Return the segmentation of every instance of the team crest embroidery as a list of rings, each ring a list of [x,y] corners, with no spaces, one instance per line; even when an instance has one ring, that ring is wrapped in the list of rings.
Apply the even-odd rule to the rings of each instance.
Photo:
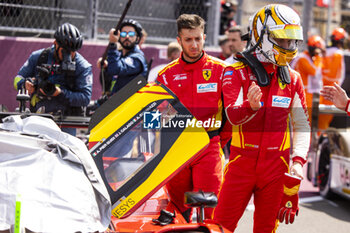
[[[204,69],[203,71],[202,69],[203,78],[207,81],[210,79],[211,75],[211,69]]]
[[[282,82],[280,78],[278,78],[278,82],[279,86],[282,90],[286,87],[286,84]]]
[[[289,202],[286,202],[285,207],[288,208],[292,208],[293,206],[291,201],[287,201]]]

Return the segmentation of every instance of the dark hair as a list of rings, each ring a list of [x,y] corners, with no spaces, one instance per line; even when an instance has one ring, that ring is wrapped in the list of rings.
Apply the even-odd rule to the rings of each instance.
[[[182,29],[193,29],[198,28],[198,27],[204,31],[205,22],[204,19],[199,16],[195,14],[183,14],[179,16],[177,20],[177,23],[178,35]]]

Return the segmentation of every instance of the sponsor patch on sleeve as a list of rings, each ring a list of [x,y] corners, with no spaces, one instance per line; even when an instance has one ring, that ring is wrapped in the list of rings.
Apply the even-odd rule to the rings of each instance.
[[[129,65],[132,65],[133,63],[133,59],[130,57],[128,57],[125,59],[125,63]]]
[[[228,75],[232,75],[233,73],[233,71],[226,71],[224,74],[224,76]]]
[[[88,75],[87,77],[86,75],[86,82],[88,85],[92,85],[93,83],[93,79],[92,75]]]

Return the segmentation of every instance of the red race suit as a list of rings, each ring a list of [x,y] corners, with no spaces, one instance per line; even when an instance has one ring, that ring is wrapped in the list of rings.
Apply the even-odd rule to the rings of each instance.
[[[254,195],[255,212],[254,217],[254,232],[273,232],[276,228],[276,219],[283,194],[283,177],[285,172],[289,172],[289,166],[291,142],[291,136],[293,141],[292,160],[305,164],[310,141],[310,125],[308,119],[305,97],[302,81],[298,73],[289,68],[291,83],[287,84],[282,83],[278,75],[278,67],[270,63],[262,63],[270,78],[270,85],[260,88],[262,92],[261,103],[261,108],[256,111],[252,110],[247,98],[248,88],[256,79],[251,69],[241,62],[236,62],[225,69],[223,76],[223,84],[224,106],[227,119],[232,125],[232,135],[230,159],[225,168],[223,185],[220,191],[218,204],[214,211],[213,218],[229,230],[234,231],[252,195]],[[291,125],[293,130],[291,135]]]
[[[168,182],[167,187],[171,199],[183,214],[188,209],[184,205],[184,193],[188,191],[200,191],[218,193],[222,181],[224,157],[221,149],[219,131],[221,124],[223,107],[221,94],[222,74],[227,64],[217,58],[207,55],[203,50],[203,55],[199,60],[194,63],[188,63],[182,59],[182,55],[177,59],[167,65],[164,69],[159,72],[157,80],[167,86],[191,112],[198,120],[203,122],[210,121],[210,125],[203,124],[209,135],[210,141],[208,148],[202,153],[188,166],[172,179]],[[205,214],[207,218],[211,218],[212,208],[207,208]]]

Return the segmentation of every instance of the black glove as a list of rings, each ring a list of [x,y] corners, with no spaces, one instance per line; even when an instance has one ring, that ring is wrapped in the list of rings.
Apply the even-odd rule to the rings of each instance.
[[[86,114],[87,116],[91,116],[96,110],[99,106],[100,106],[105,102],[108,100],[108,96],[106,95],[104,95],[99,98],[99,99],[92,102],[87,106],[86,110]]]

